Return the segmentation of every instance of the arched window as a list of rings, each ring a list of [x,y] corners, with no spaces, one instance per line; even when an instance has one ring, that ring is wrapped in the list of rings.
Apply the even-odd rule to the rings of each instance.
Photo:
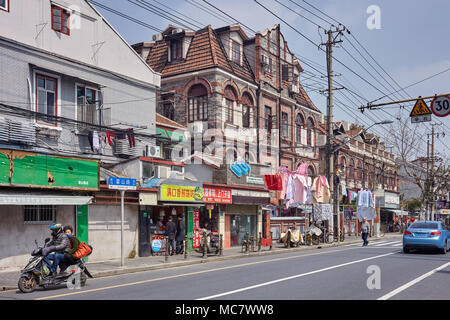
[[[314,121],[311,119],[313,118],[308,118],[307,123],[307,145],[312,146],[313,146],[313,139]]]
[[[250,94],[246,92],[246,93],[243,94],[242,99],[242,123],[243,127],[248,128],[251,126],[251,119],[253,115],[253,109],[254,105],[253,100]]]
[[[208,97],[207,90],[205,86],[201,84],[197,84],[192,86],[189,90],[188,95],[188,122],[207,120],[208,116]]]
[[[226,122],[227,122],[233,123],[234,117],[233,119],[234,107],[234,103],[237,99],[237,95],[234,88],[231,86],[227,86],[225,89],[226,110]]]
[[[348,176],[351,180],[355,179],[354,173],[354,169],[355,163],[353,159],[350,160],[349,169]]]
[[[357,178],[358,180],[362,180],[363,175],[363,171],[362,162],[359,160],[358,159],[356,171],[357,173]]]
[[[304,125],[304,120],[301,114],[298,114],[296,118],[296,141],[297,143],[301,143],[301,132]]]
[[[342,177],[344,178],[347,177],[347,166],[346,159],[343,157],[342,156],[340,163],[340,169],[342,173],[341,176]]]

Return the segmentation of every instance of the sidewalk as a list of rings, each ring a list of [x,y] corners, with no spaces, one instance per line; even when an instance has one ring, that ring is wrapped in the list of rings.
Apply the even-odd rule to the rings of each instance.
[[[286,248],[280,243],[274,242],[272,250],[267,247],[262,247],[260,251],[246,253],[242,253],[240,247],[232,248],[223,250],[223,256],[213,254],[209,254],[207,258],[203,260],[202,255],[194,251],[187,254],[187,259],[184,259],[184,255],[179,255],[169,256],[167,263],[164,256],[158,256],[140,257],[132,259],[126,259],[124,267],[120,267],[120,259],[97,262],[87,262],[86,266],[94,278],[137,272],[169,268],[219,261],[268,255],[280,254],[290,252],[313,250],[318,248],[322,248],[338,246],[337,243],[315,245],[311,246],[304,245],[292,248]],[[20,274],[20,270],[16,269],[0,271],[0,291],[9,290],[17,290],[17,284]],[[355,243],[359,243],[362,241],[360,237],[352,236],[347,236],[341,245],[345,245]],[[402,235],[398,233],[390,233],[382,237],[372,237],[368,240],[378,240],[394,238]]]

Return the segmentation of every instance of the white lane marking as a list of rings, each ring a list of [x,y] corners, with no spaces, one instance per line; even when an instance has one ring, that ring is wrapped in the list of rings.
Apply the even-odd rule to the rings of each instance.
[[[432,270],[413,280],[398,288],[379,298],[376,300],[387,300],[417,283],[426,278],[432,275],[436,272],[440,270],[445,268],[450,265],[450,262],[447,263],[437,268]]]
[[[371,246],[380,246],[391,245],[396,244],[398,243],[398,239],[397,241],[393,241],[381,244],[374,244]]]
[[[401,242],[397,244],[392,245],[394,246],[392,247],[398,247],[403,245],[403,243]]]
[[[222,293],[201,298],[195,300],[205,300],[212,299],[228,295],[261,287],[266,286],[285,281],[291,280],[297,278],[306,276],[338,268],[345,266],[362,262],[379,258],[391,255],[397,252],[392,252],[390,253],[384,254],[362,259],[349,262],[317,270],[309,272],[283,278],[267,282],[262,283],[255,285],[234,290]]]

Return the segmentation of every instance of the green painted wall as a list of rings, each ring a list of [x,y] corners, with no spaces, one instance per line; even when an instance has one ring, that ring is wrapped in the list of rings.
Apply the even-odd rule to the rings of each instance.
[[[88,190],[97,190],[99,186],[98,179],[98,161],[59,157],[34,153],[0,149],[0,185],[5,185],[31,187],[37,187],[60,188]],[[11,158],[13,162],[11,165]]]

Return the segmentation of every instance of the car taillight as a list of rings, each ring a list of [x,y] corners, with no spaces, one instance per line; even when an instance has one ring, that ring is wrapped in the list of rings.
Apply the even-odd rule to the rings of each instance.
[[[410,231],[406,230],[404,232],[405,235],[409,235],[412,234]]]
[[[435,235],[439,235],[442,233],[439,231],[434,231],[436,232],[431,232],[430,234],[431,236]]]

